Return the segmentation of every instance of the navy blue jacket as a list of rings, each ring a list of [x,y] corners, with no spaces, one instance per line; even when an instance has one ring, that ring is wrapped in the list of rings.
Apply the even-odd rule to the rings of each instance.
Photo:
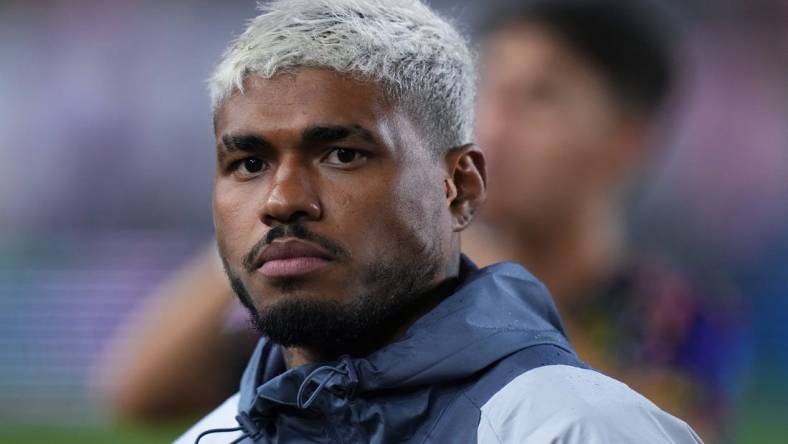
[[[686,424],[665,413],[621,383],[593,371],[578,358],[566,338],[555,306],[544,286],[518,264],[502,263],[480,270],[463,257],[463,277],[455,292],[417,321],[397,341],[361,359],[345,357],[336,362],[306,365],[286,370],[279,346],[263,338],[258,345],[243,377],[239,394],[177,441],[186,442],[211,426],[232,426],[234,415],[243,429],[231,435],[216,433],[203,437],[200,443],[215,442],[266,443],[413,443],[540,442],[542,436],[550,442],[604,442],[620,435],[623,443],[630,433],[637,442],[700,442]],[[637,418],[626,418],[634,410]]]

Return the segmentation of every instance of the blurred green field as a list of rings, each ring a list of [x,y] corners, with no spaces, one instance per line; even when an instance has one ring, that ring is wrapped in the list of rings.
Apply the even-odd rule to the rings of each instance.
[[[114,427],[96,425],[84,426],[71,426],[37,425],[22,425],[0,426],[0,443],[5,444],[143,444],[170,443],[182,433],[189,426],[185,425],[173,425],[153,428],[149,427],[134,427],[130,426]]]
[[[750,379],[750,385],[738,407],[735,415],[738,419],[732,443],[740,444],[783,444],[788,442],[788,388],[785,383],[782,372],[778,371],[762,371],[753,373]]]
[[[742,422],[732,443],[751,444],[785,444],[788,439],[788,424],[784,414],[762,412],[762,414],[756,415]]]

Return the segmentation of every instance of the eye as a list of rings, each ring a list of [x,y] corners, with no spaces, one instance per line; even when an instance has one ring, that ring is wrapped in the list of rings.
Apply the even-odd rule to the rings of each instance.
[[[255,176],[264,170],[267,166],[265,161],[259,158],[255,157],[249,157],[239,161],[235,164],[233,168],[233,172],[237,175],[243,177]]]
[[[243,168],[246,172],[252,173],[256,173],[261,171],[263,167],[263,161],[257,158],[248,158],[243,160],[242,164]]]
[[[366,156],[360,151],[352,149],[341,148],[337,148],[331,150],[325,158],[324,162],[330,165],[343,167],[354,166],[358,165],[361,162],[366,159]]]

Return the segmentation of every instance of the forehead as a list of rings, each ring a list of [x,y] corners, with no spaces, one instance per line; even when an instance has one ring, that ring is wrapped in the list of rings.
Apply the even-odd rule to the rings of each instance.
[[[316,125],[334,124],[339,125],[359,125],[373,132],[385,132],[385,127],[394,114],[379,86],[373,82],[360,80],[328,70],[316,68],[303,68],[291,73],[283,73],[268,79],[253,75],[244,79],[244,92],[234,94],[223,103],[216,113],[216,128],[217,136],[228,133],[265,132],[285,130],[299,131],[304,128]]]
[[[492,35],[486,44],[485,59],[485,77],[489,80],[520,82],[548,77],[554,80],[563,80],[567,81],[578,78],[598,80],[599,75],[591,64],[578,55],[556,35],[547,28],[536,24],[523,24],[504,29]]]

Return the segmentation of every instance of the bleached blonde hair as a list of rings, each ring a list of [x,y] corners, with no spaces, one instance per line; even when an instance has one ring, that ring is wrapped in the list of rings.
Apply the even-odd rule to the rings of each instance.
[[[276,0],[258,5],[262,13],[250,21],[244,33],[230,44],[209,80],[210,95],[214,112],[234,93],[243,91],[243,81],[246,76],[255,75],[267,78],[303,67],[320,67],[378,83],[389,100],[403,110],[421,130],[433,148],[440,152],[472,141],[475,80],[474,56],[464,37],[451,25],[418,0]]]

